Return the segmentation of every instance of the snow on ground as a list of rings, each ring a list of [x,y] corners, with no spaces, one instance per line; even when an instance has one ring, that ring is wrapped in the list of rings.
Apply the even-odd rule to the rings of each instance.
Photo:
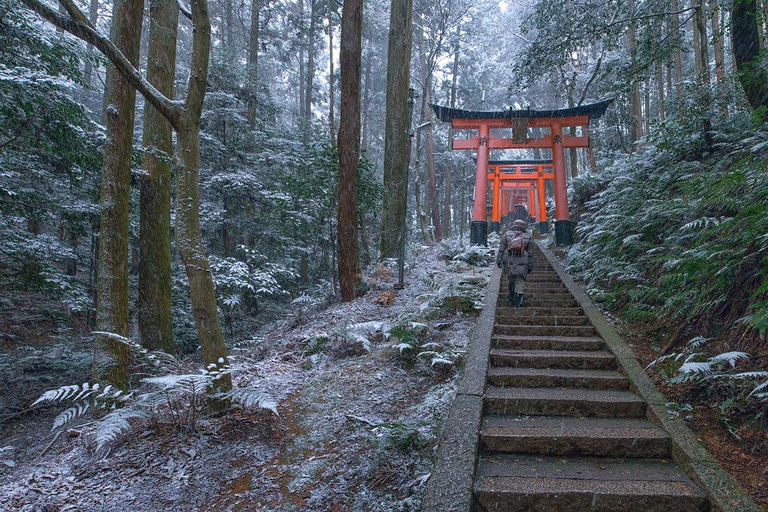
[[[468,339],[491,269],[450,260],[457,248],[434,247],[417,250],[402,291],[392,292],[396,277],[392,266],[377,265],[365,275],[371,291],[351,303],[335,304],[323,310],[303,311],[299,305],[292,316],[257,333],[252,342],[233,351],[236,383],[268,390],[278,401],[278,417],[269,411],[237,410],[220,417],[205,417],[187,423],[181,431],[161,415],[136,425],[103,455],[95,453],[92,419],[66,430],[44,454],[51,437],[43,438],[48,428],[12,429],[0,446],[26,444],[10,464],[0,464],[0,510],[45,511],[330,511],[419,511],[443,421],[453,396]],[[464,259],[484,258],[483,251],[468,250]]]

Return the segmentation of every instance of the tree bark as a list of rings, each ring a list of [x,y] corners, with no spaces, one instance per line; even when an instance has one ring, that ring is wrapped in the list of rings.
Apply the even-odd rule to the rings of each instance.
[[[637,149],[639,140],[643,137],[642,109],[639,78],[636,67],[636,26],[634,21],[631,21],[628,30],[628,50],[630,54],[632,73],[631,111],[630,130],[633,151]],[[631,17],[634,17],[634,10],[635,4],[634,0],[628,0],[627,8]]]
[[[659,120],[663,122],[665,119],[665,108],[664,104],[665,98],[665,93],[664,86],[665,88],[664,77],[664,71],[662,62],[657,62],[657,71],[656,81],[657,89],[657,100],[658,114]]]
[[[699,38],[699,57],[700,61],[698,65],[701,79],[705,84],[709,84],[711,80],[709,65],[709,41],[707,36],[706,13],[706,5],[705,0],[696,0],[699,4],[694,17],[695,24],[697,28],[696,32]]]
[[[97,296],[97,330],[116,334],[125,337],[129,336],[129,313],[128,252],[131,164],[136,93],[112,65],[107,70],[105,97],[105,112],[106,134],[100,199],[101,211],[100,218]],[[111,39],[132,65],[137,66],[139,61],[141,26],[143,19],[143,0],[116,0],[113,9]],[[114,385],[122,389],[128,388],[129,347],[106,336],[103,341],[109,353],[103,375]]]
[[[305,100],[303,126],[306,139],[311,132],[312,108],[312,95],[314,86],[315,34],[317,22],[317,4],[318,0],[310,0],[311,4],[310,13],[310,22],[309,31],[307,35],[307,58],[306,79]]]
[[[443,213],[443,233],[445,237],[451,236],[452,220],[452,176],[453,164],[448,164],[445,170],[445,185]],[[459,28],[457,28],[457,37],[454,49],[454,59],[452,67],[452,76],[450,102],[450,107],[455,109],[457,97],[458,68],[460,49]],[[450,126],[448,139],[450,142],[453,138],[453,130]]]
[[[713,37],[713,45],[715,61],[715,71],[717,83],[722,85],[724,78],[725,80],[724,61],[724,50],[723,35],[720,27],[719,18],[720,9],[717,0],[709,0],[710,14],[711,29]]]
[[[92,51],[89,47],[88,56],[85,60],[84,69],[84,83],[86,88],[91,87],[93,79],[93,67],[91,51]],[[89,14],[88,19],[93,26],[97,25],[99,1],[97,0],[90,0],[89,7]]]
[[[363,151],[368,150],[368,129],[370,98],[370,85],[372,61],[370,45],[366,53],[367,55],[365,67],[365,76],[364,81],[365,85],[363,97],[362,128],[361,146]]]
[[[363,0],[345,0],[341,17],[340,78],[341,95],[340,100],[339,155],[338,239],[339,251],[339,279],[342,302],[347,302],[355,299],[358,282],[358,229],[357,174],[360,152],[360,89],[361,67],[361,41]]]
[[[432,124],[424,128],[425,136],[425,154],[427,169],[427,194],[433,227],[434,239],[439,242],[442,238],[442,225],[440,217],[440,209],[436,182],[434,156],[434,149]],[[421,69],[422,95],[421,124],[431,121],[431,116],[432,112],[429,105],[431,94],[432,71],[428,66],[425,49],[423,43],[423,29],[419,27],[419,57]]]
[[[680,46],[683,40],[682,28],[680,26],[680,21],[679,14],[670,14],[670,31],[675,31],[679,37],[676,38],[677,42],[673,54],[674,74],[674,81],[678,98],[682,95],[682,52]],[[670,8],[673,13],[677,13],[680,9],[679,4],[679,0],[671,0],[671,4]]]
[[[335,78],[334,65],[333,26],[333,0],[328,0],[328,29],[329,51],[329,121],[330,143],[332,147],[336,147],[335,122]]]
[[[144,114],[143,145],[146,151],[143,168],[145,173],[140,180],[140,226],[139,249],[138,323],[141,345],[150,350],[163,350],[169,353],[175,353],[172,328],[171,223],[171,160],[173,152],[172,139],[172,126],[155,108],[147,103]],[[172,98],[174,94],[174,86],[178,17],[178,7],[175,0],[150,0],[150,24],[147,63],[147,78],[165,97]]]
[[[98,33],[72,0],[59,0],[66,8],[71,18],[63,17],[39,0],[20,0],[27,6],[53,24],[97,47],[115,66],[130,86],[138,90],[146,100],[169,120],[177,133],[177,149],[175,157],[178,178],[176,228],[178,248],[184,262],[189,279],[191,300],[204,362],[207,368],[227,365],[226,350],[218,317],[214,286],[206,255],[203,248],[199,225],[199,128],[205,94],[210,50],[210,22],[206,0],[191,0],[191,18],[194,29],[190,70],[187,85],[187,97],[183,102],[170,100],[148,82],[112,41]],[[226,390],[231,388],[231,377],[227,374],[215,380],[216,389]],[[141,33],[135,30],[136,25],[132,25],[133,32]],[[100,246],[106,242],[102,238]],[[124,255],[123,262],[128,262]]]
[[[258,55],[260,40],[259,26],[260,10],[260,0],[252,0],[251,23],[251,28],[249,36],[249,42],[247,66],[248,79],[247,86],[248,97],[247,110],[247,119],[252,129],[255,125],[257,104],[258,86]]]
[[[733,4],[731,24],[731,36],[735,63],[739,80],[743,88],[751,108],[755,110],[764,109],[762,114],[764,119],[768,116],[768,76],[761,64],[760,49],[758,38],[758,22],[756,0],[734,0]]]
[[[412,0],[392,0],[390,18],[385,128],[384,169],[384,189],[381,240],[381,258],[389,258],[397,256],[399,247],[398,242],[400,225],[403,213],[402,202],[406,200],[404,196],[403,177],[405,172],[407,140],[407,119],[403,113],[407,112],[407,106],[412,34]]]

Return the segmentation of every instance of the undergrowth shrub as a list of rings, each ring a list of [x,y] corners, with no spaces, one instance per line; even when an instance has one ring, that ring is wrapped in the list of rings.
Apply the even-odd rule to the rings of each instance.
[[[758,398],[758,393],[751,394],[747,380],[757,375],[727,370],[731,359],[718,360],[718,354],[750,353],[754,357],[741,361],[759,369],[765,365],[764,345],[768,329],[768,125],[756,126],[750,117],[735,115],[721,120],[708,136],[712,143],[704,147],[699,137],[692,152],[688,132],[674,116],[660,125],[647,138],[643,150],[632,155],[612,155],[602,171],[581,176],[574,181],[574,195],[581,209],[576,231],[579,240],[569,251],[569,269],[586,281],[589,293],[629,321],[645,322],[667,335],[655,349],[674,357],[658,360],[659,366],[672,365],[679,374],[676,383],[695,383],[715,396],[727,381],[735,401]],[[690,353],[690,346],[678,350],[679,343],[698,334],[714,340]]]
[[[234,387],[226,393],[216,388],[216,383],[225,375],[232,375],[239,370],[230,366],[213,364],[197,373],[170,373],[177,360],[172,356],[162,352],[150,352],[129,339],[112,333],[93,333],[108,336],[113,340],[127,346],[133,359],[138,360],[148,371],[152,370],[157,376],[142,378],[140,387],[127,393],[108,385],[104,386],[97,382],[62,386],[45,392],[33,403],[32,407],[42,404],[68,404],[69,406],[54,419],[51,431],[59,432],[90,411],[97,411],[93,436],[97,453],[104,452],[139,420],[153,418],[170,423],[179,431],[196,430],[199,421],[209,413],[212,405],[218,410],[222,403],[235,407],[266,409],[277,415],[277,403],[270,394],[257,387]]]

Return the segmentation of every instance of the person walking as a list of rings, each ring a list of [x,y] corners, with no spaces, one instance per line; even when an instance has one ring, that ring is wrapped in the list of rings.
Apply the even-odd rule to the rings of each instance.
[[[513,222],[511,228],[501,237],[496,262],[497,266],[503,269],[503,275],[507,278],[509,285],[509,292],[508,299],[513,307],[521,307],[523,302],[523,296],[526,278],[532,267],[533,260],[531,247],[532,237],[526,230],[527,222],[518,219]]]

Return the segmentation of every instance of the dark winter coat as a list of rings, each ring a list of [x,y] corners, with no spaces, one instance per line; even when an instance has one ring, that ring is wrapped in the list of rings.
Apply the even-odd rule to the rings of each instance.
[[[503,264],[503,270],[505,277],[509,278],[511,275],[519,276],[525,279],[532,268],[532,252],[531,248],[532,240],[531,235],[523,229],[518,228],[517,230],[510,230],[501,236],[499,248],[496,260],[497,266],[499,263]],[[522,254],[514,254],[507,250],[508,243],[515,237],[518,232],[522,232],[525,249]]]

